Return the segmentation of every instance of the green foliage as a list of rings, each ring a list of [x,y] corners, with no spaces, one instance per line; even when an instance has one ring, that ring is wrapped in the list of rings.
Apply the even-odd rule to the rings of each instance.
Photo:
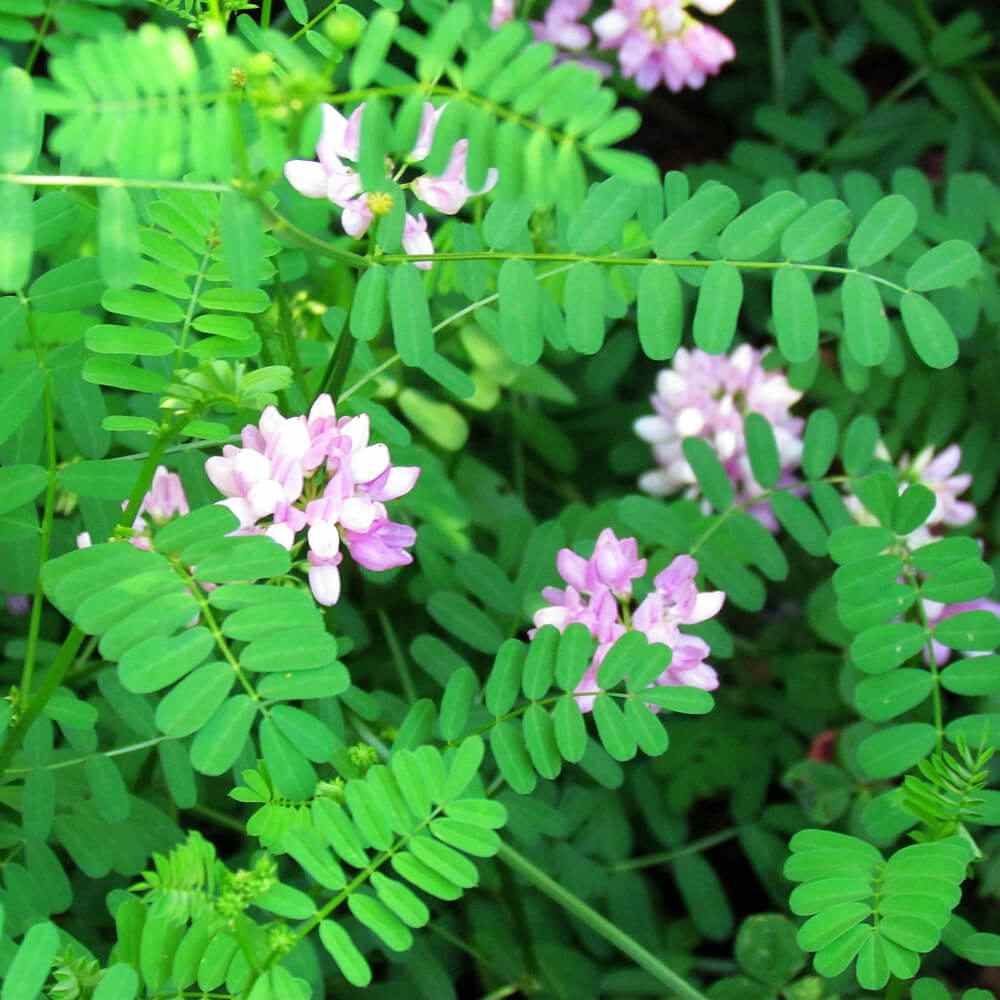
[[[792,894],[789,905],[796,914],[809,917],[799,930],[797,940],[803,950],[815,952],[814,967],[824,977],[838,976],[854,962],[857,980],[862,989],[881,990],[892,975],[909,980],[920,968],[921,954],[934,950],[958,900],[971,854],[966,843],[954,839],[904,847],[885,859],[874,847],[856,838],[828,831],[806,830],[795,835],[790,842],[792,854],[785,866],[786,878],[801,883]]]
[[[995,590],[997,236],[1000,229],[992,12],[883,0],[731,9],[724,17],[740,54],[685,113],[558,54],[521,20],[490,30],[487,3],[383,0],[368,6],[200,0],[0,1],[0,582],[6,595],[32,595],[32,613],[3,617],[0,1000],[129,1000],[186,993],[242,1000],[298,1000],[370,987],[374,996],[692,997],[813,1000],[871,990],[944,1000],[972,978],[961,964],[1000,965],[992,920],[1000,794],[988,787],[1000,718],[996,615],[978,608],[938,617],[935,607],[989,598]],[[306,550],[240,535],[203,475],[204,459],[272,404],[298,415],[328,391],[342,416],[365,414],[398,463],[422,467],[420,486],[394,509],[419,531],[414,566],[392,574],[355,573],[335,609],[319,609],[303,586]],[[685,346],[719,354],[750,343],[805,396],[801,475],[785,477],[782,431],[757,413],[741,414],[748,468],[761,493],[742,497],[712,442],[692,437],[681,446],[696,481],[689,498],[623,495],[649,458],[628,433],[660,363]],[[683,629],[707,642],[721,692],[657,684],[671,653],[630,631],[593,663],[595,641],[581,625],[522,638],[563,546],[582,551],[605,526],[638,538],[649,565],[634,600],[678,553],[692,554],[704,584],[727,592],[725,617]],[[358,166],[363,188],[393,199],[361,243],[347,237],[328,199],[302,200],[281,178],[286,160],[313,156],[323,102],[349,113],[365,101]],[[433,256],[402,251],[403,214],[426,211],[403,174],[428,98],[444,113],[420,172],[440,174],[465,138],[469,189],[499,182],[454,218],[430,214]],[[886,459],[959,442],[978,518],[955,532],[935,521],[935,495]],[[160,462],[182,475],[194,513],[162,525],[147,509],[149,549],[129,544],[136,510]],[[747,893],[764,891],[775,911],[745,918]]]

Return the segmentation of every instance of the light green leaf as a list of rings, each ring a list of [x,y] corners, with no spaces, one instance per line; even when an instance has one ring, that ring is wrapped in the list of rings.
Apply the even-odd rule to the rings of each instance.
[[[958,357],[958,343],[949,323],[933,303],[920,295],[911,292],[902,296],[900,308],[905,329],[912,345],[919,358],[931,368],[942,369],[953,365]]]
[[[728,350],[734,336],[743,298],[743,282],[739,269],[723,261],[715,261],[707,270],[699,292],[693,324],[693,335],[696,346],[710,354],[721,354]]]
[[[787,267],[775,271],[772,287],[772,309],[779,349],[790,363],[800,363],[808,360],[815,354],[818,345],[819,323],[816,301],[810,284],[803,271],[797,268]]]
[[[107,286],[112,289],[126,289],[138,280],[141,256],[138,227],[135,208],[128,190],[124,188],[111,187],[100,189],[98,200],[98,257],[101,275]]]
[[[884,197],[876,202],[861,221],[848,245],[848,259],[852,266],[857,268],[868,267],[884,259],[912,233],[917,223],[917,211],[911,202],[903,195],[893,194]]]
[[[842,242],[851,231],[853,223],[850,211],[842,201],[830,198],[812,206],[788,226],[782,235],[781,253],[791,261],[802,262],[812,261],[828,253]]]
[[[671,358],[680,344],[684,327],[684,308],[680,283],[673,268],[668,265],[654,266],[642,267],[639,282],[637,304],[637,324],[640,343],[644,352],[651,360],[662,361]]]

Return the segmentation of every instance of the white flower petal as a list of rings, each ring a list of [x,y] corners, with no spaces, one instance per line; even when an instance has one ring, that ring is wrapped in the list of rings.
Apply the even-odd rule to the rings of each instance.
[[[311,198],[323,198],[327,196],[328,178],[327,172],[319,162],[300,160],[290,160],[284,166],[284,174],[289,184],[301,195]]]

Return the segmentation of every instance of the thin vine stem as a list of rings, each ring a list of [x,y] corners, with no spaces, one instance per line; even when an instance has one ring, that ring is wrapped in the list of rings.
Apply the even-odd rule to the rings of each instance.
[[[39,546],[39,565],[44,565],[48,560],[53,526],[57,481],[57,459],[55,439],[55,424],[52,381],[50,375],[46,375],[43,392],[48,473]],[[21,698],[30,698],[30,695],[38,649],[42,609],[44,602],[41,574],[39,574],[34,589],[25,656],[20,683]]]
[[[42,21],[38,28],[31,50],[25,64],[24,69],[26,73],[31,74],[40,52],[49,28],[53,15],[54,8],[58,0],[50,0],[46,7]]]
[[[97,757],[114,757],[126,755],[156,746],[171,738],[165,735],[161,735],[150,739],[126,746],[104,751],[99,751],[70,759],[55,762],[32,768],[10,768],[6,773],[10,775],[26,774],[34,770],[58,770],[72,767]]]
[[[669,990],[668,996],[680,997],[686,1000],[706,1000],[705,995],[686,981],[661,960],[629,935],[612,923],[506,843],[502,841],[497,857],[522,876],[538,890],[555,902],[568,913],[624,953]]]
[[[405,699],[411,704],[417,700],[417,691],[407,659],[400,644],[393,625],[389,617],[383,609],[379,608],[377,614],[385,639],[398,674]]]
[[[331,0],[322,10],[310,19],[289,37],[289,41],[295,42],[309,31],[319,22],[325,18],[327,14],[334,10],[340,4],[341,0]],[[270,0],[263,0],[269,7],[270,5]]]
[[[95,187],[197,191],[213,193],[225,193],[233,190],[232,185],[221,183],[122,178],[103,176],[18,174],[8,173],[0,173],[0,182],[33,186],[70,187]]]
[[[785,58],[782,25],[782,16],[780,6],[780,0],[764,0],[773,98],[776,105],[782,109],[785,105]]]
[[[232,651],[216,619],[213,611],[200,585],[179,561],[172,559],[171,564],[174,570],[182,579],[198,605],[201,616],[216,645],[249,697],[258,705],[261,701],[261,697],[247,678],[239,661]]]
[[[940,680],[940,673],[934,648],[932,631],[924,603],[919,590],[919,584],[916,578],[916,569],[912,561],[912,553],[907,545],[903,554],[904,568],[908,583],[916,590],[915,612],[917,621],[925,633],[924,651],[932,679],[932,707],[937,749],[939,753],[943,750],[944,740],[944,724],[943,701]]]
[[[673,850],[628,859],[609,866],[611,872],[618,873],[662,865],[688,855],[708,850],[738,836],[744,827],[734,826],[698,839]]]

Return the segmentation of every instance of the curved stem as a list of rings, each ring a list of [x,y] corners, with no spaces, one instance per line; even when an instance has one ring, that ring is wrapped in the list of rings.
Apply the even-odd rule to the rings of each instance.
[[[695,853],[699,853],[732,839],[740,834],[742,827],[732,827],[706,836],[670,851],[651,854],[628,859],[609,866],[609,870],[616,873],[635,870],[665,864],[682,857]]]
[[[707,1000],[704,995],[633,938],[609,921],[506,843],[501,843],[497,856],[515,871],[519,873],[538,890],[546,895],[571,915],[620,950],[667,988],[667,996],[681,997],[685,1000]]]

